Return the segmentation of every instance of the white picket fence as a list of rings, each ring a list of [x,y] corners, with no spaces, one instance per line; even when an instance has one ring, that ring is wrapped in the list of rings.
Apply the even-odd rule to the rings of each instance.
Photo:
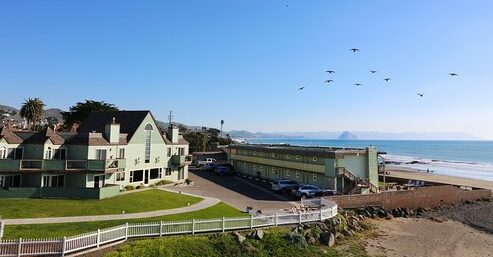
[[[129,238],[146,237],[152,237],[181,234],[192,234],[210,232],[222,232],[243,229],[248,229],[293,224],[299,224],[307,222],[320,221],[334,217],[337,213],[337,206],[335,203],[322,199],[322,204],[320,210],[300,212],[298,213],[277,213],[274,215],[266,215],[245,217],[208,219],[197,219],[181,221],[166,221],[147,223],[128,223],[119,226],[103,229],[92,232],[69,237],[44,239],[34,239],[0,240],[0,257],[21,256],[52,255],[58,255],[63,256],[90,249],[99,248],[104,245],[116,242],[123,242]]]

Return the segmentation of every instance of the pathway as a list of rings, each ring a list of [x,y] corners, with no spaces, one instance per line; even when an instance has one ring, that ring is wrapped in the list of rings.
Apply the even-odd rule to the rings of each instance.
[[[178,208],[145,212],[136,213],[120,214],[106,215],[84,216],[59,217],[45,218],[35,218],[13,219],[5,219],[4,221],[6,225],[14,225],[37,224],[60,223],[68,223],[87,222],[100,221],[119,220],[134,219],[156,217],[160,216],[184,213],[188,212],[197,211],[211,207],[219,203],[220,201],[219,199],[215,198],[199,196],[191,194],[186,194],[189,195],[204,198],[203,200],[196,204],[184,207]],[[160,189],[167,191],[174,192],[176,191],[165,189]]]

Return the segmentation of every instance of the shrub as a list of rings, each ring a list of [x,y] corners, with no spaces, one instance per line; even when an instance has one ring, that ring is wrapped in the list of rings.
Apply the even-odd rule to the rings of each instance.
[[[141,184],[137,186],[136,189],[141,189],[145,188],[144,184]]]
[[[174,182],[172,182],[168,180],[161,180],[157,182],[153,185],[158,186],[160,186],[173,183]]]
[[[189,185],[191,182],[192,184],[192,180],[188,178],[186,180],[185,178],[185,183]]]
[[[132,185],[128,185],[124,187],[125,191],[130,191],[135,190],[135,187]]]

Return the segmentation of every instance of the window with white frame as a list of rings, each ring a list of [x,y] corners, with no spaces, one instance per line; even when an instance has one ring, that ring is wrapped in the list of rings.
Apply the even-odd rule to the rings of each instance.
[[[119,159],[125,159],[125,148],[120,148],[119,151]]]
[[[43,187],[55,187],[53,188],[59,187],[63,187],[64,183],[64,175],[43,175]]]
[[[290,175],[290,170],[286,170],[286,176],[289,177]]]
[[[317,174],[313,174],[312,179],[313,181],[317,181]]]
[[[115,180],[121,182],[121,181],[125,181],[125,172],[116,172],[115,175],[116,176]]]
[[[151,140],[153,128],[151,124],[147,124],[145,127],[145,163],[150,163],[151,149]]]
[[[317,161],[317,157],[313,157],[313,161]]]
[[[0,159],[6,159],[7,157],[7,148],[3,146],[1,147],[0,148]]]
[[[299,159],[299,155],[296,155],[296,159]]]
[[[151,169],[149,172],[149,176],[151,180],[154,179],[159,179],[160,177],[160,173],[158,168],[153,168],[155,169]]]
[[[107,156],[107,150],[105,149],[96,149],[96,159],[99,160],[106,160]]]
[[[171,168],[166,168],[165,171],[165,176],[171,176],[172,172]]]
[[[144,175],[144,171],[142,170],[134,170],[136,171],[131,171],[130,174],[129,179],[130,177],[130,182],[142,182],[144,178],[143,173]]]
[[[53,149],[50,147],[48,147],[45,153],[45,159],[52,159],[53,157]]]

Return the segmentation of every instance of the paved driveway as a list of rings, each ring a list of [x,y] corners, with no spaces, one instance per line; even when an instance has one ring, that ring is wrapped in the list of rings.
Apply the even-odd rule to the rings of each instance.
[[[260,209],[264,213],[272,213],[280,209],[289,208],[293,208],[295,203],[284,197],[271,191],[267,188],[243,178],[235,176],[218,176],[206,171],[190,169],[189,173],[189,177],[194,183],[193,187],[174,188],[177,190],[188,193],[210,197],[217,198],[224,202],[241,210],[245,210],[246,206],[251,206],[255,209]]]

